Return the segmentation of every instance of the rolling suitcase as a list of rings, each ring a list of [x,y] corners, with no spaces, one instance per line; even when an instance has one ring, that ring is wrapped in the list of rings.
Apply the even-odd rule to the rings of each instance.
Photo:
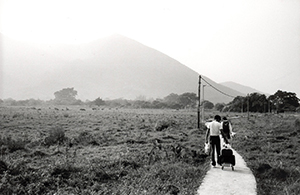
[[[233,155],[233,151],[229,148],[225,147],[227,148],[222,149],[221,152],[220,159],[220,163],[222,167],[222,171],[223,170],[225,166],[230,167],[231,167],[233,171],[234,170],[235,162],[235,156]]]

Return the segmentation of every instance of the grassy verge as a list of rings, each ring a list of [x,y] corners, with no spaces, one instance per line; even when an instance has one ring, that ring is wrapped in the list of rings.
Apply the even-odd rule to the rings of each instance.
[[[300,132],[300,117],[295,115],[282,114],[280,115],[252,115],[249,119],[245,118],[241,118],[233,119],[232,121],[235,127],[235,131],[238,133],[233,144],[236,149],[244,158],[248,166],[252,169],[257,181],[258,195],[277,194],[293,195],[300,194],[300,168],[299,164],[300,160],[299,154]]]

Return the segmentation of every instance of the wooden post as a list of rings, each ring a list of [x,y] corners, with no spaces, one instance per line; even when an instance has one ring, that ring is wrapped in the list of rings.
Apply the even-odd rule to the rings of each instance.
[[[243,106],[244,100],[243,102],[243,97],[241,97],[241,112],[243,115],[243,108],[244,110]]]
[[[250,99],[249,94],[247,94],[247,109],[248,119],[249,121],[249,108],[250,104],[249,106],[250,101],[249,103]]]
[[[204,87],[207,86],[203,84],[202,87],[202,91],[203,95],[202,100],[202,121],[206,120],[205,119],[205,113],[204,100],[205,102],[204,95]]]
[[[201,94],[200,96],[201,92],[201,75],[199,75],[198,91],[198,128],[200,131],[200,122],[201,116],[200,115],[200,111],[201,97],[200,98]]]

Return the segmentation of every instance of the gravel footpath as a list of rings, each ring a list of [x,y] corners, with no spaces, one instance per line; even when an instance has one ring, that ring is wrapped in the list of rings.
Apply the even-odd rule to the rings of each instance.
[[[234,171],[232,171],[231,167],[224,167],[223,171],[220,166],[212,167],[207,173],[201,185],[197,191],[197,195],[236,195],[256,195],[256,182],[255,178],[243,159],[235,150],[233,150],[236,160],[236,164],[234,167]]]

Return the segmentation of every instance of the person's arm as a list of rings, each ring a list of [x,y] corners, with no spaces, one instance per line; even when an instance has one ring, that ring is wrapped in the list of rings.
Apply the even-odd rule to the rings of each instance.
[[[229,142],[225,135],[223,131],[223,129],[220,129],[221,134],[224,139],[225,143],[228,144],[229,144]]]
[[[225,135],[223,131],[223,121],[219,124],[221,124],[220,127],[220,129],[219,129],[223,138],[226,137],[223,135]]]
[[[229,127],[230,133],[231,138],[234,137],[235,133],[233,132],[233,128],[231,124],[232,123],[229,123]]]
[[[205,140],[205,143],[208,143],[208,141],[210,133],[210,129],[208,128],[207,128]]]
[[[232,126],[230,122],[229,123],[229,130],[230,136],[232,133]]]

